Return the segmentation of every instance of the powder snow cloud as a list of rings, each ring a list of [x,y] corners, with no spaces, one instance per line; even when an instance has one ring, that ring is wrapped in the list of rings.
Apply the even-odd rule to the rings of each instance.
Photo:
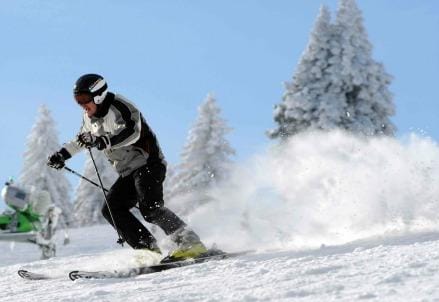
[[[340,244],[354,240],[388,233],[394,231],[414,231],[436,228],[439,221],[439,150],[437,143],[428,138],[411,134],[401,139],[386,137],[358,137],[340,131],[306,133],[295,136],[283,146],[270,147],[265,154],[257,155],[236,167],[228,181],[211,191],[211,195],[216,201],[195,210],[187,219],[190,225],[199,232],[208,244],[217,243],[220,247],[232,249],[253,248],[267,249],[274,248],[297,248],[314,247],[324,244]]]

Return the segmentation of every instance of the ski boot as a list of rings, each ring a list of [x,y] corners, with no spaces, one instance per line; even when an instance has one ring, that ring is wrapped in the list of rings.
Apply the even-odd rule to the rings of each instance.
[[[201,241],[199,237],[193,230],[189,229],[181,228],[171,235],[171,239],[178,245],[178,248],[174,250],[166,257],[160,263],[172,262],[196,258],[201,256],[207,253],[208,251],[204,244]]]

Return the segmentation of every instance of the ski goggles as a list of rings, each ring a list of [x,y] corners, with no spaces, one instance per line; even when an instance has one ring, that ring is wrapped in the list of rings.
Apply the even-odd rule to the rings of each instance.
[[[93,101],[93,97],[91,95],[85,94],[78,94],[74,96],[74,97],[78,105],[80,105],[80,106],[88,104]]]

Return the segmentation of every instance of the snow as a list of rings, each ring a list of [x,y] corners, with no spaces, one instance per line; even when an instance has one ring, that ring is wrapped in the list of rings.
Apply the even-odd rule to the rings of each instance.
[[[428,232],[378,237],[337,246],[327,246],[316,249],[258,252],[232,259],[201,264],[128,279],[86,280],[70,281],[66,274],[73,269],[101,270],[122,267],[129,264],[135,251],[110,244],[115,240],[114,232],[106,225],[71,230],[72,244],[59,248],[59,256],[50,260],[38,261],[36,252],[31,245],[19,244],[11,251],[9,244],[1,243],[0,292],[0,301],[9,301],[11,296],[18,301],[220,301],[327,301],[335,300],[344,301],[362,300],[379,301],[417,301],[439,297],[437,273],[439,269],[439,232]],[[20,278],[16,272],[20,267],[40,272],[50,272],[60,278],[54,280],[27,281]],[[14,254],[14,258],[5,255]]]
[[[88,280],[69,281],[66,274],[71,270],[104,270],[128,267],[134,264],[137,252],[117,245],[115,232],[107,224],[70,230],[71,244],[62,246],[63,232],[58,233],[58,252],[56,258],[40,261],[38,251],[33,245],[23,244],[0,243],[0,301],[9,301],[10,297],[23,301],[174,301],[326,301],[334,300],[411,301],[439,299],[439,226],[438,192],[439,166],[439,147],[435,141],[414,135],[397,140],[390,137],[366,138],[335,131],[330,133],[307,133],[296,136],[287,143],[269,150],[236,167],[228,181],[210,192],[219,202],[201,206],[185,219],[209,246],[216,244],[224,250],[231,251],[254,249],[254,253],[227,260],[206,263],[128,279]],[[19,268],[56,275],[58,279],[33,282],[23,280],[16,274]],[[164,252],[168,251],[171,243],[160,230],[155,231]],[[148,263],[156,263],[158,259],[150,257]]]

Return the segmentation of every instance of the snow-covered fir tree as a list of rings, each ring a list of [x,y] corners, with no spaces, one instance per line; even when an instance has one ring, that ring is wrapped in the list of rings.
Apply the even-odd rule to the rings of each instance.
[[[395,127],[390,120],[390,116],[394,115],[395,111],[392,94],[390,93],[389,88],[392,78],[385,70],[383,65],[375,61],[372,57],[372,46],[369,41],[367,33],[363,25],[363,21],[362,14],[357,5],[355,0],[340,0],[335,25],[335,30],[340,51],[339,78],[341,82],[341,97],[344,97],[347,106],[345,128],[351,131],[363,133],[367,135],[374,135],[378,134],[393,135]]]
[[[107,222],[101,213],[101,210],[105,202],[102,190],[86,181],[81,179],[74,196],[74,213],[75,221],[78,226],[85,226],[103,223]],[[118,176],[113,167],[111,166],[103,152],[92,150],[96,165],[101,177],[101,179],[105,188],[109,189],[116,180]],[[87,178],[99,184],[98,178],[96,172],[93,162],[90,156],[88,156],[84,168],[83,175]]]
[[[34,188],[37,190],[45,190],[49,192],[53,201],[58,207],[62,209],[62,214],[59,222],[62,227],[68,226],[71,221],[72,205],[70,199],[71,186],[64,174],[63,170],[56,170],[47,166],[47,162],[48,156],[59,150],[60,146],[58,139],[58,134],[55,127],[55,123],[48,108],[44,104],[39,108],[39,112],[36,120],[27,139],[26,148],[23,165],[19,180],[21,184],[28,188]]]
[[[177,166],[174,177],[172,179],[172,191],[169,198],[180,197],[188,193],[189,199],[185,201],[183,212],[187,212],[199,205],[207,202],[211,199],[205,195],[206,190],[211,186],[227,177],[231,162],[231,156],[236,153],[225,137],[231,130],[220,116],[221,112],[213,95],[209,93],[205,100],[198,108],[198,116],[192,128],[190,129],[188,137],[181,156],[181,163]]]
[[[372,48],[364,28],[360,11],[353,0],[341,0],[335,24],[330,23],[330,14],[327,8],[323,6],[318,17],[311,35],[309,43],[301,58],[291,83],[287,83],[282,102],[275,107],[274,118],[278,127],[268,132],[270,137],[284,139],[301,131],[318,129],[327,130],[338,128],[367,135],[375,135],[379,134],[392,135],[394,131],[394,127],[390,120],[395,111],[391,94],[388,89],[391,78],[384,70],[383,66],[372,59]]]
[[[336,127],[340,122],[340,117],[343,113],[342,105],[336,99],[336,95],[333,89],[333,82],[336,80],[332,74],[331,47],[334,47],[334,33],[330,18],[330,13],[326,6],[322,6],[320,12],[310,36],[308,44],[299,62],[292,82],[285,83],[286,92],[284,93],[283,102],[279,104],[275,107],[274,118],[278,124],[277,128],[269,132],[270,137],[283,139],[302,131],[314,128],[328,129]]]

